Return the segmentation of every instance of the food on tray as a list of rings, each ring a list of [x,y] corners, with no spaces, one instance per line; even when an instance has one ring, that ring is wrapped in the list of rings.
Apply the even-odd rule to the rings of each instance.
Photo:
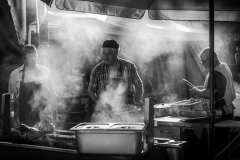
[[[34,140],[43,136],[44,136],[44,133],[41,131],[33,127],[30,127],[24,124],[21,124],[20,127],[19,131],[20,130],[21,132],[20,137],[23,139]]]
[[[53,117],[48,115],[49,116],[44,117],[46,118],[34,125],[34,129],[35,128],[45,133],[54,133],[55,131],[55,127],[52,123],[53,119]]]
[[[194,103],[202,101],[200,99],[196,99],[190,98],[187,102],[187,104],[191,104]]]
[[[182,105],[194,104],[195,103],[201,102],[201,100],[199,99],[190,98],[189,100],[185,100],[173,103],[173,104]]]
[[[171,105],[172,116],[175,117],[183,116],[184,117],[201,117],[206,115],[206,114],[203,108],[202,103],[200,99],[194,99],[192,98],[188,100],[185,100],[173,103]]]
[[[53,134],[48,134],[41,131],[33,127],[30,127],[24,124],[21,124],[19,130],[15,130],[12,131],[12,135],[13,135],[20,138],[19,141],[20,142],[16,141],[18,144],[19,142],[22,143],[31,144],[43,146],[55,147],[59,148],[74,149],[76,148],[75,139],[75,135],[74,137],[70,137],[65,135],[60,135],[55,133]],[[16,140],[19,138],[15,138]],[[13,132],[14,131],[14,134]]]

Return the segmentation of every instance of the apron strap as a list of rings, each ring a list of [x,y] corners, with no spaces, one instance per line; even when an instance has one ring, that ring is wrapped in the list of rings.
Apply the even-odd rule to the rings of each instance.
[[[23,67],[22,81],[23,82],[24,82],[25,76],[25,63]],[[36,73],[34,71],[34,74],[36,74],[36,77],[39,78],[39,70],[37,68]]]
[[[23,69],[22,78],[22,82],[24,82],[25,74],[25,65],[24,63]]]

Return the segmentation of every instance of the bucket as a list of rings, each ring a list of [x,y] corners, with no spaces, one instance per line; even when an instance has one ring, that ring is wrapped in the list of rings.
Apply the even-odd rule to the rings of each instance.
[[[165,147],[166,148],[167,156],[168,160],[184,160],[184,143],[185,145],[186,141],[176,141],[168,139],[160,138],[154,138],[154,145],[157,146]]]
[[[166,149],[168,160],[184,160],[184,157],[183,146],[179,146],[181,147],[168,147],[170,148],[167,147]]]

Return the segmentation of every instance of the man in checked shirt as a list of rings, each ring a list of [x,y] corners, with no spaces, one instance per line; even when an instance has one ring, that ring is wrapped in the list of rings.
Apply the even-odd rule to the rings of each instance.
[[[131,62],[124,59],[118,58],[118,55],[120,51],[119,45],[117,41],[110,39],[112,40],[107,40],[103,42],[102,47],[103,61],[95,66],[92,70],[90,77],[90,80],[88,88],[88,93],[90,97],[94,104],[97,104],[102,95],[106,92],[111,92],[112,99],[109,99],[109,101],[113,100],[119,96],[114,96],[120,93],[123,103],[138,106],[142,106],[144,105],[142,100],[143,96],[143,84],[141,79],[137,71],[135,64]],[[115,106],[110,106],[113,107]]]

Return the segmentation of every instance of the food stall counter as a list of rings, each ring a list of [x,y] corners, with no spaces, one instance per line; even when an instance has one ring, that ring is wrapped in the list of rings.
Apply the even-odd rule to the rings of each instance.
[[[203,117],[199,118],[180,117],[165,116],[167,117],[154,118],[154,126],[171,126],[176,127],[189,128],[193,128],[193,124],[195,123],[206,122],[208,118]],[[209,124],[205,124],[205,128],[209,128]]]

